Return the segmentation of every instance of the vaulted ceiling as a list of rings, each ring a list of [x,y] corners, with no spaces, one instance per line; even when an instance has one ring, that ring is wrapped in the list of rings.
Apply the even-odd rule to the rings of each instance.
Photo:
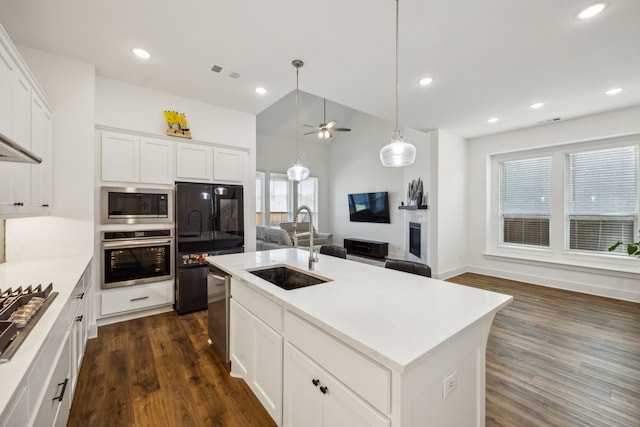
[[[395,2],[391,0],[242,0],[226,1],[90,0],[0,0],[0,22],[17,44],[49,51],[95,64],[98,75],[172,93],[252,114],[259,114],[295,89],[295,71],[290,61],[301,58],[306,64],[300,71],[300,90],[336,103],[336,115],[340,105],[394,122],[394,82]],[[576,14],[594,0],[400,0],[400,126],[423,130],[441,128],[465,138],[535,125],[555,118],[566,119],[640,104],[640,0],[610,0],[604,12],[589,20],[576,20]],[[149,50],[153,57],[145,61],[131,55],[133,46]],[[433,84],[421,88],[416,81],[423,76],[433,77]],[[625,89],[616,96],[608,96],[603,92],[616,86]],[[322,118],[315,112],[300,121],[314,123]],[[254,90],[258,85],[267,89],[267,95],[257,95]],[[534,111],[529,106],[536,102],[545,102],[543,107]],[[221,74],[210,71],[215,64],[222,67]],[[486,123],[491,116],[499,118],[495,124]],[[239,73],[238,79],[227,76],[231,72]]]

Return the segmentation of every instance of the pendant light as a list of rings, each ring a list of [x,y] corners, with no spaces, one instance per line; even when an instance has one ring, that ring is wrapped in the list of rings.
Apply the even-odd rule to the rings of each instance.
[[[309,169],[303,166],[300,161],[299,154],[299,84],[298,79],[299,69],[305,64],[300,60],[293,60],[292,64],[296,69],[296,161],[294,165],[287,170],[287,176],[289,181],[305,181],[309,176]]]
[[[400,132],[398,122],[398,94],[399,90],[398,77],[398,32],[399,0],[396,0],[396,46],[395,44],[396,54],[395,101],[396,103],[395,108],[396,112],[395,119],[395,128],[393,132],[391,142],[385,146],[380,151],[380,158],[384,167],[399,167],[413,164],[415,160],[416,152],[415,146],[405,141]]]

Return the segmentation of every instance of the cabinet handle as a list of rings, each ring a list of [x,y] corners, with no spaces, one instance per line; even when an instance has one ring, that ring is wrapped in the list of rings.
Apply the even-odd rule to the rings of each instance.
[[[61,386],[62,386],[62,388],[61,393],[57,396],[53,398],[54,401],[57,400],[60,402],[62,402],[63,397],[65,393],[68,382],[68,378],[66,378],[63,383],[58,383],[58,387]]]
[[[142,300],[149,299],[149,296],[143,296],[145,297],[141,297],[130,299],[130,302],[138,301]]]
[[[49,204],[42,204],[42,207],[49,207]]]
[[[320,386],[320,390],[323,394],[327,394],[328,390],[329,389],[325,386]]]
[[[15,201],[14,206],[24,206],[24,203],[22,202],[16,202]]]
[[[83,318],[83,315],[80,315],[75,318],[76,322],[82,322]]]
[[[85,292],[82,292],[82,293],[75,296],[76,299],[83,299],[83,298],[85,294]]]
[[[312,379],[312,381],[313,385],[317,387],[320,383],[319,379]]]

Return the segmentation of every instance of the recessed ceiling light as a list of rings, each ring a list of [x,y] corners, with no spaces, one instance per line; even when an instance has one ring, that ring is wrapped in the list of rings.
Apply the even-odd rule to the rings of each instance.
[[[538,109],[544,106],[544,103],[542,102],[538,102],[533,104],[532,105],[531,103],[530,108],[534,109]]]
[[[255,90],[256,93],[260,95],[265,95],[267,93],[267,89],[262,87],[256,87]]]
[[[605,9],[608,3],[602,2],[591,5],[583,10],[577,15],[578,19],[588,19],[594,17]]]
[[[147,50],[140,48],[133,48],[132,51],[135,55],[143,59],[148,59],[152,56],[151,55]]]
[[[418,84],[422,86],[426,86],[432,83],[433,79],[430,77],[422,77],[418,82]]]
[[[606,95],[615,95],[619,93],[623,90],[621,87],[616,87],[618,88],[613,88],[605,92]]]
[[[490,123],[495,123],[499,121],[500,120],[496,117],[492,117],[487,120],[489,124]]]

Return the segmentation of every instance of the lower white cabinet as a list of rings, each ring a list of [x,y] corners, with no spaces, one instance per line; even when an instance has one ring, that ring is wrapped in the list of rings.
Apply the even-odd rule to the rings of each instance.
[[[45,382],[41,405],[37,411],[33,425],[35,427],[48,427],[60,425],[66,425],[70,410],[70,395],[68,388],[70,376],[70,345],[69,334],[67,333],[63,342],[63,346],[52,374],[47,384]]]
[[[232,375],[243,378],[277,424],[282,425],[282,374],[283,340],[281,335],[259,319],[244,307],[232,299],[230,309],[231,332],[230,355],[232,367]]]
[[[22,383],[19,387],[10,409],[5,413],[0,421],[0,426],[3,427],[24,426],[28,425],[28,418],[29,414],[28,409],[27,386]]]
[[[172,281],[163,281],[163,282],[144,284],[108,290],[103,290],[101,294],[101,315],[109,315],[148,308],[161,305],[172,304],[174,300],[174,287]]]
[[[329,373],[293,346],[287,342],[284,347],[284,425],[288,427],[338,426],[361,427],[381,427],[390,425],[390,420],[382,415]]]

